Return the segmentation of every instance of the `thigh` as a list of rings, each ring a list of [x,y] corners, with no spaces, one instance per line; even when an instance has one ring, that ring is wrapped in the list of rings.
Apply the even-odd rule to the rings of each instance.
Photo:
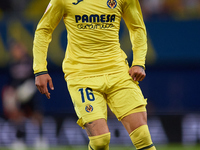
[[[112,89],[111,87],[107,96],[108,98],[108,104],[110,108],[119,120],[121,120],[125,114],[138,107],[144,105],[145,107],[147,103],[138,84],[138,82],[134,81],[133,80],[128,73],[129,72],[125,72],[123,73],[115,74],[110,76],[109,79],[110,83],[112,83]]]
[[[94,121],[86,123],[84,126],[89,137],[90,136],[95,136],[104,134],[109,132],[109,127],[108,129],[107,121],[104,119],[99,119]]]
[[[79,118],[77,122],[80,126],[84,128],[84,124],[95,121],[95,120],[102,119],[107,120],[107,106],[105,98],[105,96],[101,90],[99,89],[102,89],[103,83],[101,76],[97,77],[90,77],[86,78],[72,79],[67,81],[68,89],[71,96],[72,101],[74,105],[75,110],[78,117]]]
[[[129,116],[125,116],[124,119],[123,117],[121,121],[123,125],[126,129],[129,134],[137,128],[143,125],[146,125],[147,123],[147,113],[145,112],[136,112],[138,113],[134,113],[127,115]]]

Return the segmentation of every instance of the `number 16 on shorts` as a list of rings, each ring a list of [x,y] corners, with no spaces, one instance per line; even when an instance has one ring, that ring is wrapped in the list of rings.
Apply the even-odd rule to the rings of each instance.
[[[95,99],[93,92],[93,90],[92,89],[87,87],[88,88],[80,88],[79,91],[81,95],[82,103],[86,103],[85,102],[86,99],[90,101],[94,101]]]

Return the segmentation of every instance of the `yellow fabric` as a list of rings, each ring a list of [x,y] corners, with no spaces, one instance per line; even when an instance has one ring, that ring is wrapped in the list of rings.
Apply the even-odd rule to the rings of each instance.
[[[152,147],[151,147],[147,149],[144,150],[156,150],[155,146],[154,146]]]
[[[94,76],[78,78],[68,79],[67,84],[74,106],[76,112],[79,119],[77,123],[82,127],[85,123],[93,121],[98,119],[103,118],[107,120],[107,103],[110,108],[119,120],[125,115],[135,108],[142,105],[146,106],[147,102],[143,95],[139,86],[137,82],[134,82],[128,73],[128,66],[126,72],[120,72],[112,74],[106,74],[98,76]],[[139,112],[145,111],[145,106],[144,108],[133,110],[136,112],[141,111]]]
[[[129,30],[131,39],[134,57],[133,64],[131,65],[139,65],[144,66],[146,57],[147,47],[146,29],[144,24],[139,2],[138,0],[110,0],[110,2],[114,2],[113,8],[109,8],[109,0],[86,0],[82,1],[74,0],[51,0],[47,10],[41,19],[38,25],[35,33],[33,51],[34,60],[33,67],[35,74],[40,72],[47,71],[47,50],[52,38],[52,33],[62,18],[66,27],[68,35],[68,43],[65,56],[63,63],[63,72],[65,73],[65,77],[70,78],[79,76],[96,75],[107,73],[112,73],[120,71],[124,71],[126,67],[125,63],[126,55],[120,47],[119,38],[119,31],[121,18],[123,17]],[[56,48],[55,53],[56,55]]]
[[[147,125],[143,125],[141,126],[136,129],[129,135],[133,143],[137,150],[156,150],[155,146],[150,146],[153,144],[151,138],[149,130]]]
[[[111,136],[110,133],[111,132],[104,134],[96,136],[89,137],[90,141],[88,145],[88,150],[109,150],[109,145]]]
[[[127,113],[117,119],[120,121],[125,117],[131,114],[141,112],[146,112],[146,105],[143,105],[139,106],[133,109]]]

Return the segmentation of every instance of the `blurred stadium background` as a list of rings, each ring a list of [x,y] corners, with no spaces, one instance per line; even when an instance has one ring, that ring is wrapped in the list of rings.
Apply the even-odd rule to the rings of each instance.
[[[146,69],[147,77],[140,85],[143,91],[144,96],[148,98],[148,122],[153,141],[159,150],[195,150],[200,149],[200,102],[199,98],[200,84],[200,0],[140,0],[148,35],[148,49]],[[48,55],[48,64],[49,72],[53,79],[55,90],[51,92],[51,99],[47,100],[45,96],[38,95],[39,103],[43,117],[41,125],[44,139],[43,147],[39,147],[36,142],[40,134],[40,128],[32,122],[32,118],[26,118],[24,121],[24,130],[25,134],[24,141],[27,146],[33,149],[37,146],[37,149],[53,149],[57,150],[72,149],[87,149],[87,144],[88,140],[85,131],[80,128],[76,123],[76,117],[63,76],[61,65],[64,55],[67,42],[67,34],[62,20],[53,34],[53,40],[50,45]],[[0,95],[0,150],[6,150],[12,148],[16,140],[16,129],[13,124],[13,119],[8,118],[4,106],[3,93],[6,85],[10,82],[9,71],[9,65],[12,60],[10,53],[11,46],[13,41],[21,43],[27,50],[28,55],[32,57],[32,46],[34,33],[37,24],[48,4],[50,0],[1,0],[0,5]],[[129,139],[128,135],[116,118],[109,111],[109,117],[108,122],[112,136],[111,143],[111,150],[124,149],[122,150],[134,149]],[[122,49],[127,53],[129,62],[132,62],[132,52],[128,32],[122,19],[120,34],[120,41]],[[25,89],[24,93],[28,92]]]

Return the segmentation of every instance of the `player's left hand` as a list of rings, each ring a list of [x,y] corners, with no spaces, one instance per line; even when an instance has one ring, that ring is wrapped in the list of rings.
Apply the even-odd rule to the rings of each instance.
[[[142,81],[146,76],[146,74],[143,68],[139,66],[134,66],[129,69],[129,74],[133,79],[135,81]]]

